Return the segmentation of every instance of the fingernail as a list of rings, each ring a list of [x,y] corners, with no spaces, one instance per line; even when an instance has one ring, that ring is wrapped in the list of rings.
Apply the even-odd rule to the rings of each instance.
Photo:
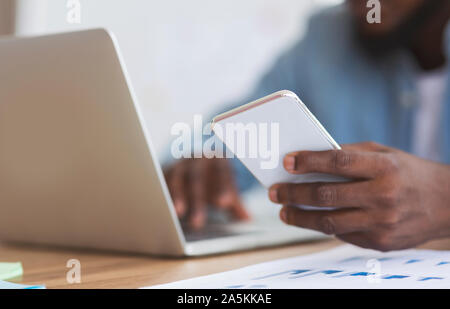
[[[287,220],[287,209],[284,207],[283,207],[280,212],[280,217],[283,222],[288,223]]]
[[[224,192],[220,194],[217,199],[217,205],[219,208],[223,208],[231,204],[232,204],[234,196],[230,193],[228,192]]]
[[[276,203],[278,202],[278,196],[277,189],[275,188],[271,188],[269,191],[269,196],[270,200]]]
[[[291,155],[288,155],[284,157],[284,165],[286,170],[289,171],[294,171],[295,169],[296,161],[295,157]]]

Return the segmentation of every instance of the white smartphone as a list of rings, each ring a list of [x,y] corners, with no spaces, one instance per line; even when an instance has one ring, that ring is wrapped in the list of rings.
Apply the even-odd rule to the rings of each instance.
[[[212,128],[215,134],[227,147],[230,153],[240,159],[241,161],[263,186],[267,188],[276,183],[287,182],[295,183],[314,182],[333,182],[349,180],[339,176],[315,173],[299,175],[290,174],[283,167],[283,159],[285,155],[291,152],[307,150],[318,151],[340,149],[340,147],[294,92],[283,90],[237,108],[217,116],[213,119]]]

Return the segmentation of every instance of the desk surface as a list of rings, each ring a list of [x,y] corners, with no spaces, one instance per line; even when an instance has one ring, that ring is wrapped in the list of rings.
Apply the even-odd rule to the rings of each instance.
[[[24,269],[24,276],[11,281],[26,284],[45,284],[47,288],[136,288],[175,281],[234,269],[261,262],[312,253],[332,248],[341,244],[339,240],[327,240],[318,242],[303,243],[295,245],[205,257],[181,259],[167,259],[144,256],[137,256],[70,249],[45,248],[32,246],[0,244],[0,262],[7,262],[21,261]],[[78,259],[81,264],[81,284],[67,284],[66,279],[67,270],[66,264],[69,259]],[[439,249],[450,249],[450,238],[425,244],[422,248]]]

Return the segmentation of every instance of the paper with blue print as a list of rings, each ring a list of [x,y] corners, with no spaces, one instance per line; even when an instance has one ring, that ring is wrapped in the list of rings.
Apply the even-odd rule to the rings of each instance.
[[[254,265],[230,271],[186,280],[150,287],[151,288],[228,288],[232,289],[249,288],[253,289],[260,288],[304,289],[313,288],[386,288],[390,289],[403,288],[450,288],[450,251],[416,250],[406,250],[384,253],[348,245],[310,255],[278,260]]]

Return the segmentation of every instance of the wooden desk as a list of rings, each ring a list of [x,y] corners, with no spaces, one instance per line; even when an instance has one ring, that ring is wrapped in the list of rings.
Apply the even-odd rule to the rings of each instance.
[[[261,262],[277,259],[307,254],[332,248],[343,243],[337,240],[326,240],[328,241],[313,242],[275,248],[265,249],[214,256],[182,259],[167,259],[144,256],[137,256],[99,252],[92,252],[70,249],[63,249],[4,244],[0,244],[0,261],[5,262],[21,261],[24,269],[24,276],[11,281],[26,284],[45,284],[47,288],[136,288],[163,283],[230,270]],[[67,284],[66,279],[66,274],[69,269],[66,266],[67,261],[73,258],[78,259],[81,263],[81,284]],[[435,249],[450,249],[450,238],[426,244],[420,247]]]

